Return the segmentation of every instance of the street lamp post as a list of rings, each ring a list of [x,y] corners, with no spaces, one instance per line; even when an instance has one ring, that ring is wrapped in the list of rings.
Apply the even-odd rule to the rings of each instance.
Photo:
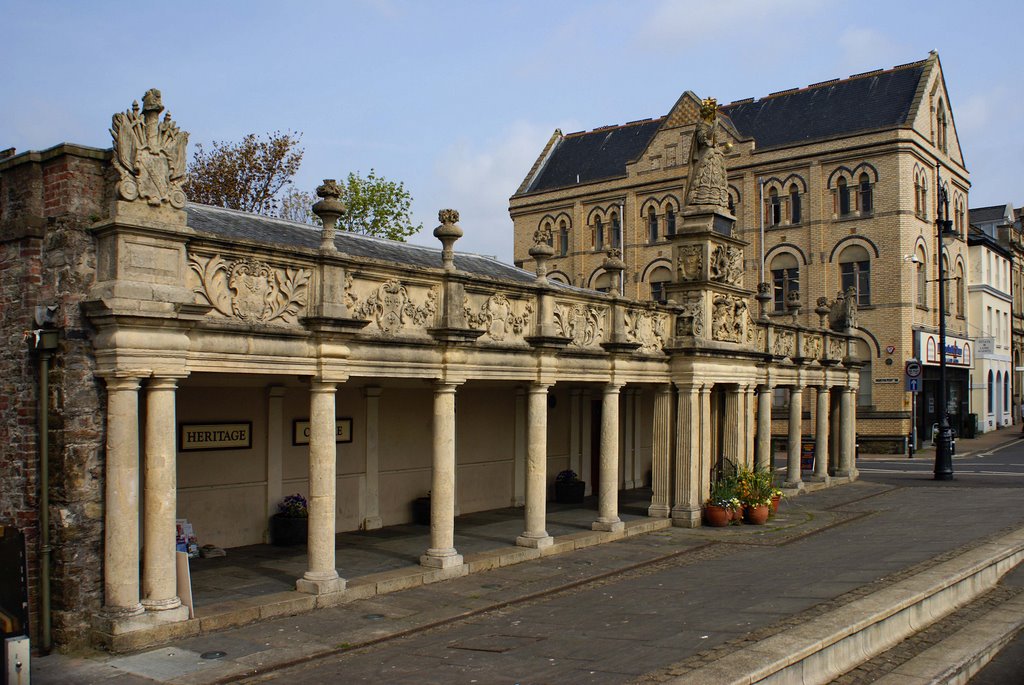
[[[938,275],[939,291],[938,295],[939,317],[939,382],[938,395],[939,413],[938,442],[936,449],[934,472],[934,480],[953,480],[952,449],[952,431],[949,421],[947,401],[946,325],[946,277],[943,262],[943,234],[951,230],[952,222],[949,218],[949,204],[948,195],[939,178],[938,197],[937,235],[938,245]]]

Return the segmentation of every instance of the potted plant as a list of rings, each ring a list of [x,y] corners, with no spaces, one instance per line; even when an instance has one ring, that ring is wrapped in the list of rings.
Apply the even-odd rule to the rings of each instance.
[[[762,525],[767,522],[773,495],[775,490],[772,473],[764,468],[753,471],[742,469],[737,478],[740,500],[744,506],[744,519],[747,523]]]
[[[772,493],[771,503],[772,510],[772,514],[777,513],[783,494],[782,490],[777,488],[773,488]]]
[[[413,522],[419,525],[430,525],[431,521],[431,494],[429,490],[425,496],[418,497],[413,500],[412,504]]]
[[[297,493],[283,498],[278,505],[278,512],[271,516],[269,529],[271,544],[279,546],[288,546],[304,544],[308,541],[308,502],[301,494]]]
[[[720,477],[712,481],[708,500],[704,503],[704,521],[706,525],[714,527],[722,527],[728,525],[733,517],[733,512],[738,502],[735,496],[735,485],[732,478]]]
[[[563,503],[572,503],[576,504],[584,502],[585,482],[579,479],[577,474],[569,468],[558,473],[555,480],[555,496],[556,502]]]

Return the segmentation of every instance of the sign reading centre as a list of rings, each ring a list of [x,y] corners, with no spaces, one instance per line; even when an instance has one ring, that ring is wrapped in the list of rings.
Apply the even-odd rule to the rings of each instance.
[[[972,340],[946,334],[945,354],[947,366],[962,368],[973,368],[973,357]],[[939,336],[935,333],[916,331],[917,341],[917,347],[921,363],[927,366],[938,366],[940,362],[938,349],[939,345]]]
[[[293,421],[293,434],[292,445],[307,445],[310,441],[310,423],[308,419]],[[348,443],[352,442],[352,418],[336,418],[335,435],[336,443]]]

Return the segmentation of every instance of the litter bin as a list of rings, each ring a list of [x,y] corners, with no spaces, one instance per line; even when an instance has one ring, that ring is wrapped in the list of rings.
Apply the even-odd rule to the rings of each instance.
[[[977,418],[977,414],[971,413],[967,415],[967,419],[963,427],[964,438],[969,439],[974,439],[976,436]]]

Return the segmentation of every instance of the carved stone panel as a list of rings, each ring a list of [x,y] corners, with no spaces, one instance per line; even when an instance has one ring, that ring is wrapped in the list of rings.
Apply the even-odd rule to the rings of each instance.
[[[475,330],[484,330],[484,336],[496,342],[505,341],[509,336],[522,337],[530,323],[530,316],[533,312],[533,302],[510,301],[504,293],[496,293],[488,297],[474,309],[473,302],[479,298],[466,297],[464,306],[467,324]]]
[[[793,331],[776,329],[771,353],[778,357],[793,357],[796,353],[796,333]]]
[[[741,248],[725,245],[716,245],[712,251],[709,263],[709,280],[735,285],[740,285],[743,273],[743,252]]]
[[[668,319],[667,315],[659,312],[635,309],[625,311],[625,322],[626,334],[629,341],[640,344],[639,351],[647,353],[657,352],[664,349]]]
[[[753,324],[746,301],[742,298],[719,295],[714,298],[712,315],[711,336],[712,340],[740,343],[746,343],[753,342]]]
[[[679,281],[693,281],[701,278],[703,270],[703,247],[699,245],[686,245],[680,247],[677,254],[677,263],[676,267]]]
[[[571,339],[569,347],[584,348],[597,347],[604,339],[605,318],[607,313],[607,307],[581,304],[556,304],[553,317],[555,328],[559,336]]]
[[[307,304],[311,271],[299,268],[277,267],[257,259],[247,258],[232,260],[216,255],[211,256],[189,255],[190,287],[201,303],[208,303],[216,314],[250,323],[296,323]]]
[[[679,312],[676,316],[675,335],[678,337],[688,337],[705,338],[705,325],[704,306],[701,298],[689,300],[681,304]]]
[[[435,287],[427,290],[421,304],[417,304],[411,295],[407,286],[397,279],[391,279],[374,287],[361,302],[353,287],[346,290],[347,296],[353,304],[354,316],[370,319],[383,335],[390,337],[406,331],[407,327],[425,329],[432,325],[437,309],[437,292]]]
[[[845,344],[842,339],[833,337],[828,337],[828,345],[827,358],[830,360],[838,361],[842,360],[845,355]]]
[[[810,359],[818,359],[821,357],[823,349],[823,343],[821,335],[805,335],[804,340],[804,344],[803,357]]]

